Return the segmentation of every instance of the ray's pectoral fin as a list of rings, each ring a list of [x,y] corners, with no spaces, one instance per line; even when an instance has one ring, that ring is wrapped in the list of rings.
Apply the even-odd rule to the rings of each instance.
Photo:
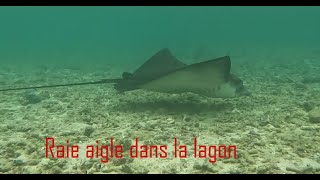
[[[197,94],[209,96],[214,97],[230,97],[235,96],[236,90],[230,82],[230,72],[231,64],[229,56],[219,58],[195,64],[190,65],[153,80],[140,86],[142,89],[146,89],[154,91],[164,92],[171,93],[177,93],[192,92]]]
[[[154,79],[161,77],[164,75],[183,67],[187,66],[176,58],[172,54],[168,48],[163,48],[152,56],[144,63],[132,73],[125,72],[121,75],[123,79],[117,82],[114,86],[115,89],[120,93],[122,93],[128,91],[139,89],[141,85],[151,81]]]

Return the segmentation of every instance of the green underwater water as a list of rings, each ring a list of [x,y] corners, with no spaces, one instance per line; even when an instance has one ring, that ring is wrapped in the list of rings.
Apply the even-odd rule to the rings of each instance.
[[[180,6],[166,7],[147,6],[137,7],[114,6],[97,7],[93,6],[87,7],[75,6],[59,7],[34,7],[0,7],[0,64],[13,63],[21,65],[51,64],[56,65],[62,64],[87,65],[110,63],[124,65],[132,63],[136,66],[161,48],[168,47],[179,57],[189,56],[198,61],[227,54],[233,48],[277,48],[299,47],[306,48],[320,46],[320,24],[319,20],[320,14],[320,7],[272,6],[268,7],[258,6],[229,6],[211,6],[207,7],[203,6]]]
[[[108,78],[119,78],[124,71],[131,72],[162,48],[168,48],[181,61],[189,64],[229,55],[232,63],[232,72],[243,81],[252,96],[242,96],[234,98],[211,98],[189,93],[177,95],[139,90],[119,94],[108,84],[24,90],[20,91],[0,92],[0,173],[178,173],[224,173],[228,174],[249,173],[320,173],[320,74],[320,7],[306,6],[287,7],[233,6],[199,6],[193,7],[183,6],[161,7],[149,6],[137,7],[96,6],[84,7],[77,6],[59,7],[9,7],[0,7],[0,90],[5,88],[83,82]],[[235,144],[238,149],[238,159],[219,159],[215,165],[211,166],[206,159],[196,159],[190,158],[179,160],[174,158],[171,150],[167,159],[113,159],[107,164],[101,164],[100,159],[85,159],[84,155],[78,162],[67,159],[50,160],[44,157],[44,139],[50,136],[56,138],[57,144],[64,144],[71,138],[71,144],[80,144],[81,148],[89,144],[95,144],[98,139],[100,144],[107,143],[111,135],[120,143],[127,145],[124,153],[128,153],[128,146],[137,136],[142,143],[159,145],[164,144],[171,148],[173,137],[177,137],[182,144],[193,147],[193,138],[197,136],[199,144]]]

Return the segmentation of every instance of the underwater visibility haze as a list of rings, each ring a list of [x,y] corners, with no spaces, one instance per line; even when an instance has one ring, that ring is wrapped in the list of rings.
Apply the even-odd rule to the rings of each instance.
[[[118,174],[179,174],[183,173],[202,174],[284,174],[320,174],[320,46],[320,7],[312,6],[177,6],[55,6],[18,7],[2,6],[0,13],[0,174],[31,173],[58,174],[62,173],[89,174],[107,173]]]

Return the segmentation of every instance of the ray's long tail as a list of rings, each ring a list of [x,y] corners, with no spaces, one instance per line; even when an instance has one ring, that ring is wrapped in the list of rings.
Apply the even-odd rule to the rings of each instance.
[[[73,83],[65,84],[48,85],[39,86],[23,87],[14,88],[0,89],[0,92],[10,91],[23,90],[32,89],[49,88],[58,87],[73,86],[84,85],[97,84],[112,83],[116,83],[120,81],[122,79],[101,79],[103,80],[88,82]]]

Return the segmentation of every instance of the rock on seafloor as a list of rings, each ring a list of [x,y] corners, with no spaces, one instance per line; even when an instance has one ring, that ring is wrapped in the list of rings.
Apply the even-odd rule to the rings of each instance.
[[[311,110],[308,115],[309,117],[310,122],[316,123],[320,123],[320,108],[316,108],[312,110]]]

